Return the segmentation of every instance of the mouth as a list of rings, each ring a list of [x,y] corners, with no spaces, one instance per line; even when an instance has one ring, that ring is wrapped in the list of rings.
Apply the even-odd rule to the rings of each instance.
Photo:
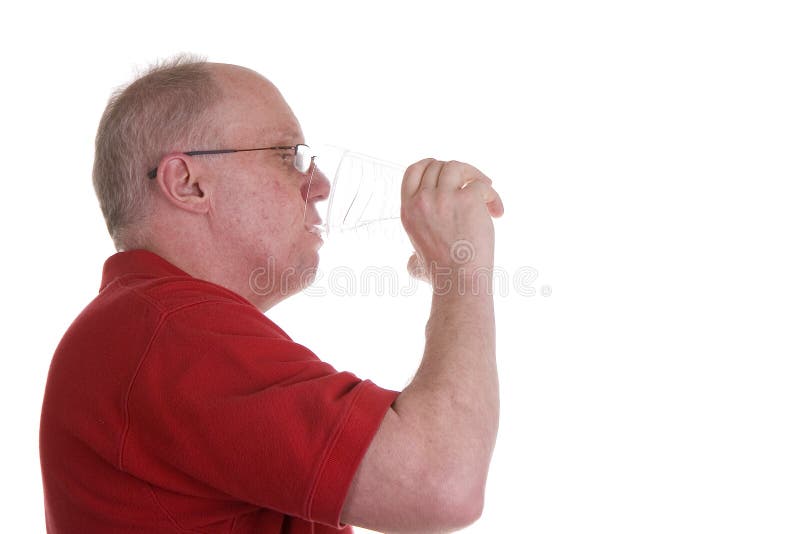
[[[314,225],[306,226],[306,231],[317,236],[321,238],[325,231],[325,228],[323,224],[316,224]]]
[[[322,241],[323,236],[327,234],[327,226],[323,220],[314,209],[314,210],[304,213],[304,225],[307,232],[312,234]]]

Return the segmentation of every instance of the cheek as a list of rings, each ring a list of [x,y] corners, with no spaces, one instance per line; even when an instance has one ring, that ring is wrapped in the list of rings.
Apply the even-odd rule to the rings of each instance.
[[[293,192],[274,184],[253,193],[247,200],[248,206],[246,211],[249,215],[250,221],[241,221],[269,243],[270,248],[286,250],[296,239],[296,233],[303,229],[303,208],[298,191]]]
[[[290,251],[292,242],[296,241],[296,232],[303,229],[303,200],[298,189],[293,190],[279,181],[266,176],[251,182],[240,182],[220,198],[218,214],[226,221],[228,236],[239,236],[237,240],[245,241],[261,249],[267,247],[277,253],[279,250]],[[260,245],[256,245],[253,240],[259,241]]]
[[[277,224],[287,224],[292,217],[295,200],[290,192],[276,184],[272,185],[264,189],[259,196],[261,212],[265,219],[272,221]]]

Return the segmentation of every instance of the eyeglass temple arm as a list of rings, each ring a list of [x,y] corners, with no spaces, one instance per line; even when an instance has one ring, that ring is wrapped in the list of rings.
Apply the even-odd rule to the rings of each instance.
[[[250,150],[250,149],[239,150],[233,149],[221,149],[219,150],[213,150],[195,151],[183,152],[184,155],[192,156],[201,155],[209,155],[231,153]],[[157,176],[158,167],[156,167],[151,170],[147,173],[148,178],[153,179]]]
[[[287,146],[265,147],[246,149],[228,149],[206,150],[183,152],[184,155],[192,156],[203,155],[208,155],[223,154],[241,152],[265,150],[272,150],[285,149],[283,150],[293,149],[297,151],[297,145],[293,146]],[[147,175],[149,179],[154,179],[157,175],[158,166],[149,171]]]

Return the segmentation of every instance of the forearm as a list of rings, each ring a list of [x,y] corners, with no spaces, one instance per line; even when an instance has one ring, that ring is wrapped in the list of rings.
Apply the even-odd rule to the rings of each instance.
[[[412,382],[399,396],[394,407],[401,418],[409,421],[425,435],[428,450],[439,457],[432,460],[457,481],[475,486],[482,492],[497,432],[499,413],[498,382],[495,355],[495,329],[493,300],[486,288],[475,295],[470,289],[460,294],[456,289],[434,296],[430,317],[426,331],[426,346],[421,364]]]
[[[499,408],[498,385],[495,355],[495,321],[489,276],[493,264],[494,232],[491,218],[503,215],[503,205],[489,178],[475,168],[459,162],[443,162],[427,159],[408,167],[402,185],[402,221],[416,251],[409,261],[409,272],[430,282],[434,290],[423,358],[415,377],[387,412],[357,471],[342,510],[343,519],[371,529],[394,532],[451,531],[473,523],[482,512],[487,473],[497,433]]]

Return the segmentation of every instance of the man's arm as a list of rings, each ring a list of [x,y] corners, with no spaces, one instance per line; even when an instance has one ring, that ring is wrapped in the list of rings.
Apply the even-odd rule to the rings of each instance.
[[[416,251],[409,268],[432,283],[434,291],[423,359],[414,378],[388,411],[354,478],[342,512],[342,522],[375,530],[394,532],[446,531],[460,528],[476,520],[481,513],[487,473],[498,427],[499,400],[495,353],[495,328],[491,284],[494,238],[491,216],[502,215],[502,204],[490,181],[475,168],[460,163],[423,160],[408,169],[403,184],[403,221]]]

